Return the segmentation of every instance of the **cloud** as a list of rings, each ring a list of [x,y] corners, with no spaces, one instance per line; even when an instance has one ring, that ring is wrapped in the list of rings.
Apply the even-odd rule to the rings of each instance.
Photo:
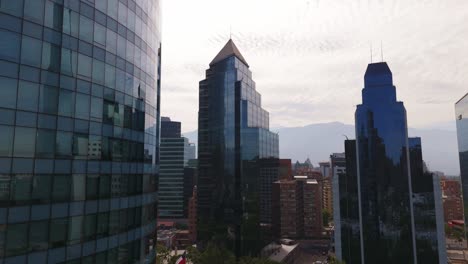
[[[226,0],[164,0],[162,7],[163,19],[162,113],[183,122],[184,131],[196,129],[198,108],[198,82],[203,79],[209,63],[229,38],[230,28],[234,40],[249,64],[265,109],[270,112],[270,125],[275,126],[294,126],[317,122],[336,121],[353,124],[355,106],[361,102],[360,96],[365,68],[370,59],[370,44],[372,43],[374,61],[381,61],[380,45],[382,40],[384,57],[392,70],[399,100],[404,101],[408,114],[409,125],[413,127],[423,127],[450,122],[454,118],[453,105],[467,90],[468,48],[468,2],[464,0],[441,1],[437,0],[384,0],[380,1],[354,0],[315,1],[311,0],[292,0],[287,3],[279,0],[238,0],[234,2]]]

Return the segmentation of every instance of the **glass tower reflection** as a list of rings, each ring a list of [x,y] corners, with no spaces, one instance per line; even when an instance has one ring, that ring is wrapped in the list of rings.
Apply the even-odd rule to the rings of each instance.
[[[467,94],[459,100],[455,105],[456,117],[456,121],[458,144],[459,157],[460,167],[460,174],[462,186],[463,198],[464,209],[465,219],[465,233],[466,231],[466,221],[468,218],[468,94]]]
[[[0,263],[153,263],[155,242],[159,130],[160,56],[160,11],[159,0],[109,0],[89,1],[67,0],[14,0],[0,2]]]
[[[408,144],[406,112],[402,102],[396,101],[396,89],[393,85],[392,74],[387,64],[383,62],[369,64],[365,76],[365,87],[362,91],[363,104],[357,106],[355,116],[358,182],[360,195],[360,213],[362,261],[366,263],[416,263],[414,232],[410,191],[411,187],[408,153]]]
[[[205,242],[210,240],[224,244],[238,256],[256,254],[262,246],[259,229],[260,215],[260,160],[268,158],[278,158],[279,154],[278,145],[278,135],[269,131],[269,114],[261,106],[261,95],[255,90],[255,86],[249,66],[233,42],[230,39],[210,64],[210,68],[206,72],[206,79],[200,82],[199,97],[199,144],[198,213],[198,239]]]

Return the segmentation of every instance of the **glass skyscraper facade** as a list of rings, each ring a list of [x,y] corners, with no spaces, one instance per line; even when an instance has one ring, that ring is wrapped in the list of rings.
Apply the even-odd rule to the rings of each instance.
[[[429,172],[424,170],[421,143],[421,138],[408,138],[407,131],[406,111],[402,102],[396,102],[396,89],[393,83],[391,71],[385,62],[369,64],[365,76],[365,86],[362,91],[363,103],[357,106],[355,117],[356,140],[345,140],[346,173],[340,173],[334,184],[334,189],[339,192],[335,195],[339,200],[335,214],[335,249],[337,258],[351,264],[360,263],[447,263],[439,181]]]
[[[338,173],[334,181],[333,189],[334,196],[337,200],[334,207],[334,215],[335,229],[334,238],[335,250],[337,258],[344,261],[348,264],[361,264],[361,240],[359,208],[359,190],[357,178],[356,140],[345,140],[345,154],[346,172]]]
[[[254,255],[259,252],[262,246],[260,229],[260,160],[268,158],[278,158],[279,154],[278,145],[278,135],[269,131],[269,114],[261,106],[261,96],[255,89],[255,84],[248,64],[233,42],[230,39],[210,64],[210,68],[206,72],[206,78],[200,82],[199,97],[199,134],[198,141],[199,172],[197,185],[198,191],[198,239],[203,242],[210,241],[217,241],[223,244],[237,255]]]
[[[465,219],[465,233],[466,231],[466,219],[468,219],[468,93],[455,104],[456,120],[457,133],[460,168],[460,177],[461,179],[464,209]]]
[[[0,263],[153,263],[156,221],[159,126],[160,60],[160,8],[157,0],[0,0],[0,255]]]
[[[387,64],[383,62],[369,64],[364,77],[365,86],[362,92],[363,103],[358,105],[355,115],[358,184],[360,192],[359,207],[360,212],[362,261],[366,263],[417,263],[415,253],[414,225],[412,217],[411,196],[411,177],[409,169],[406,111],[402,102],[396,101],[396,90],[392,80],[392,74]]]
[[[436,202],[442,203],[442,199],[441,192],[435,190],[440,187],[440,182],[432,178],[439,178],[428,171],[425,171],[423,162],[421,138],[417,137],[410,137],[408,141],[412,188],[412,193],[415,234],[416,247],[416,251],[418,263],[446,263],[447,259],[446,252],[443,213],[443,209],[436,210]]]

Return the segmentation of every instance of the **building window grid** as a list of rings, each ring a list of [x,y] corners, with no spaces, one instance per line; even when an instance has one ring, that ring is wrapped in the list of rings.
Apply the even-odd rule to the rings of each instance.
[[[20,67],[18,67],[18,74],[19,76],[19,71]],[[47,43],[49,42],[45,42],[43,43]],[[151,114],[153,114],[152,112]],[[49,2],[48,1],[48,3],[49,3]],[[83,4],[83,3],[82,2],[82,4]],[[20,56],[21,56],[21,55],[20,54]],[[153,83],[154,83],[154,82],[153,81]]]

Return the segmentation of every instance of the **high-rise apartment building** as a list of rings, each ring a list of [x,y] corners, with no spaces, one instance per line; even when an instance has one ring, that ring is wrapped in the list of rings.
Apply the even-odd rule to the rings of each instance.
[[[456,220],[464,220],[463,209],[463,201],[461,191],[460,179],[446,178],[442,178],[440,181],[442,192],[443,204],[444,214],[444,218],[445,222]]]
[[[199,97],[199,132],[198,157],[199,161],[198,182],[198,238],[202,244],[213,239],[223,244],[237,256],[258,254],[263,245],[259,231],[260,211],[260,159],[278,158],[279,154],[278,145],[278,135],[269,131],[269,114],[261,106],[261,96],[255,89],[255,84],[248,64],[231,39],[230,39],[210,64],[210,68],[206,72],[206,78],[200,82]]]
[[[321,238],[323,229],[322,218],[322,191],[319,182],[315,179],[310,179],[306,176],[294,176],[294,180],[280,180],[273,183],[272,198],[272,214],[273,234],[276,239],[283,238]]]
[[[157,191],[160,93],[160,8],[158,0],[119,1],[115,0],[83,1],[16,0],[0,2],[0,168],[1,172],[0,215],[0,263],[154,263]]]
[[[158,217],[162,219],[169,219],[184,218],[187,214],[184,205],[184,160],[186,139],[181,136],[181,123],[172,121],[167,117],[161,117],[160,162],[159,183],[158,198],[159,196],[158,213]]]
[[[335,245],[337,257],[351,263],[446,263],[443,222],[440,212],[440,197],[436,197],[435,193],[440,194],[440,189],[435,189],[434,182],[436,182],[430,173],[424,173],[424,164],[422,158],[420,138],[408,138],[407,132],[406,111],[402,102],[396,102],[396,89],[393,85],[392,74],[386,62],[369,64],[364,78],[365,86],[362,92],[363,103],[357,106],[356,115],[356,141],[345,141],[346,170],[334,185],[340,190],[337,196],[339,200],[335,221]]]

